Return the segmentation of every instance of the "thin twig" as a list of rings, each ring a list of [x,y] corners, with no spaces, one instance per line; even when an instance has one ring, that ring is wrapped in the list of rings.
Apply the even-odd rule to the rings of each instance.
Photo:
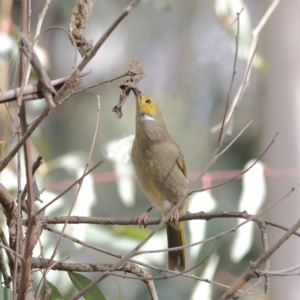
[[[39,82],[41,85],[43,94],[49,108],[50,109],[54,108],[56,106],[54,102],[53,101],[53,96],[54,96],[56,92],[47,73],[41,63],[37,55],[34,50],[33,46],[25,35],[21,33],[21,37],[20,39],[19,46],[22,50],[31,64],[34,70]],[[21,98],[20,103],[22,102],[22,97],[19,98]],[[25,85],[27,83],[24,83],[24,87]]]
[[[179,222],[191,220],[206,220],[206,221],[217,218],[241,218],[253,221],[259,224],[263,221],[258,218],[258,215],[262,214],[287,198],[299,187],[300,183],[294,187],[285,195],[277,201],[273,203],[266,207],[255,215],[248,214],[246,211],[242,212],[219,212],[207,213],[203,212],[195,213],[188,213],[184,215],[180,215]],[[111,218],[91,217],[71,216],[68,222],[71,224],[88,224],[111,225],[138,225],[138,218]],[[65,223],[66,217],[45,217],[46,224],[60,224]],[[146,222],[146,226],[160,224],[162,220],[161,218],[148,218]],[[279,228],[285,231],[290,230],[287,227],[265,220],[266,224],[272,226]],[[81,244],[78,239],[72,239],[72,237],[68,236],[72,240]],[[300,233],[295,232],[294,235],[300,237]],[[49,229],[47,226],[44,228],[52,231],[55,229]],[[23,222],[23,225],[26,226],[26,222]],[[88,247],[91,247],[86,244],[82,244]],[[103,249],[98,251],[104,251]],[[114,257],[120,257],[119,255]]]
[[[62,104],[63,102],[84,91],[100,86],[107,83],[111,83],[115,81],[116,80],[120,79],[120,78],[128,76],[127,71],[125,74],[118,76],[109,80],[104,81],[87,87],[81,89],[76,91],[71,92],[71,93],[62,99],[58,102],[58,105]]]
[[[103,272],[108,270],[112,265],[110,264],[102,264],[80,263],[64,263],[60,261],[54,261],[51,269],[54,270],[64,271],[71,272]],[[127,273],[131,273],[137,276],[139,281],[140,280],[144,281],[150,293],[152,300],[158,300],[157,294],[153,282],[152,277],[150,273],[144,271],[136,265],[127,261],[126,263],[115,271],[121,271]],[[34,258],[32,264],[32,268],[46,269],[49,264],[49,260],[41,258]]]
[[[300,265],[299,264],[295,266],[293,266],[293,267],[280,270],[273,271],[257,270],[257,273],[261,275],[262,276],[268,276],[266,275],[273,276],[279,276],[290,275],[287,273],[291,273],[292,272],[300,269]]]
[[[257,287],[260,286],[263,281],[263,278],[259,278],[255,283],[249,286],[244,290],[242,292],[238,291],[237,292],[237,297],[240,298],[246,296],[248,294]],[[259,299],[264,299],[265,297],[265,295],[258,295]],[[265,299],[267,300],[269,298]]]
[[[18,192],[17,197],[19,205],[18,204],[17,216],[16,233],[17,231],[16,240],[16,245],[15,249],[17,254],[20,253],[24,254],[24,245],[21,243],[23,238],[23,234],[21,224],[21,192],[22,194],[21,185],[21,155],[20,151],[18,151],[17,156],[17,180]],[[13,300],[17,299],[17,291],[19,283],[19,280],[17,280],[17,277],[20,277],[18,273],[18,262],[17,255],[15,255],[14,263],[13,278]],[[18,135],[18,140],[20,140],[20,132]]]
[[[74,56],[73,67],[74,67],[77,60],[77,51],[75,45],[75,41],[73,37],[65,28],[58,26],[54,26],[50,27],[41,32],[34,40],[33,43],[34,44],[40,39],[42,35],[49,31],[56,30],[60,30],[66,33],[72,42],[74,51]],[[74,81],[69,81],[69,83],[72,83]],[[74,78],[75,81],[77,77],[76,75],[76,78]],[[68,89],[69,87],[67,86],[66,88]]]
[[[71,189],[80,182],[80,181],[94,170],[106,160],[101,160],[97,163],[88,171],[78,179],[75,181],[66,189],[60,194],[44,206],[36,213],[39,214],[46,209],[46,208],[59,199]]]
[[[240,13],[237,13],[237,19],[236,17],[237,23],[237,33],[235,37],[235,41],[236,46],[234,60],[233,68],[230,86],[227,95],[226,103],[222,121],[221,128],[218,141],[218,146],[222,143],[223,137],[223,132],[225,124],[226,118],[227,120],[227,115],[230,99],[231,94],[234,82],[235,76],[237,72],[236,68],[237,62],[238,53],[239,41],[240,20],[241,19],[239,19],[241,11]],[[225,133],[226,135],[226,131],[225,129]]]
[[[47,11],[49,7],[51,0],[46,0],[45,4],[39,16],[36,29],[34,40],[35,40],[38,35],[39,35],[43,21],[45,17]],[[31,70],[31,66],[29,66],[25,79],[25,85],[27,85]],[[33,48],[34,48],[36,43],[33,43]]]
[[[199,261],[199,262],[188,269],[184,270],[185,271],[179,272],[175,271],[174,274],[170,275],[165,275],[161,276],[151,277],[151,280],[164,280],[169,279],[180,276],[184,275],[202,265],[203,265],[213,252],[218,241],[218,239],[217,239],[208,254]],[[124,276],[116,274],[110,274],[117,277],[121,277],[125,278]],[[137,278],[126,276],[126,278],[131,279],[135,279]],[[147,276],[143,278],[138,278],[144,280],[148,280]],[[167,250],[168,252],[169,250],[171,251],[176,248],[172,248]]]
[[[216,160],[229,149],[232,145],[244,132],[252,123],[253,121],[252,119],[236,136],[235,138],[231,140],[231,141],[222,151],[217,154],[215,158]]]
[[[242,171],[238,174],[229,179],[222,182],[222,183],[206,188],[194,190],[191,190],[189,194],[191,195],[192,194],[196,192],[201,192],[206,190],[210,190],[224,185],[234,180],[247,172],[263,157],[273,144],[278,134],[278,131],[270,143],[260,156],[246,169]]]
[[[274,223],[267,220],[262,220],[258,218],[253,215],[249,214],[245,211],[241,212],[227,211],[225,212],[221,211],[219,212],[206,213],[204,212],[192,213],[188,213],[179,216],[179,222],[189,221],[194,220],[204,220],[208,221],[213,219],[226,218],[235,218],[250,219],[254,222],[258,224],[264,222],[268,225],[287,231],[290,229],[279,224]],[[119,225],[123,226],[130,225],[138,225],[138,218],[113,218],[91,217],[75,216],[71,216],[68,222],[70,224],[84,224],[107,225]],[[45,217],[45,224],[63,224],[66,220],[66,216],[60,216],[58,217]],[[160,218],[148,218],[146,224],[147,226],[156,225],[160,223],[162,219]],[[73,239],[74,242],[81,244],[87,247],[91,247],[87,244],[83,244],[77,239]],[[45,225],[45,229],[55,232],[52,228]],[[300,233],[295,232],[294,235],[300,237]],[[23,225],[26,226],[26,221],[23,221]],[[98,251],[104,251],[104,248]],[[285,197],[280,199],[281,202]],[[119,258],[122,256],[114,256]],[[276,201],[275,204],[279,204]],[[275,205],[272,203],[272,207]],[[271,207],[267,207],[269,210]],[[72,238],[69,235],[68,238]],[[165,223],[168,224],[169,222]]]
[[[247,60],[247,67],[245,72],[244,79],[240,86],[236,95],[233,101],[229,111],[228,116],[232,115],[238,104],[241,92],[246,82],[249,82],[249,80],[251,73],[252,68],[248,69],[252,64],[253,57],[252,53],[256,52],[258,37],[261,30],[264,26],[274,11],[279,2],[279,0],[274,0],[269,7],[254,30],[252,32],[252,38],[251,45],[249,49],[249,54],[250,54]],[[212,128],[212,132],[215,133],[222,128],[222,123],[220,123]],[[228,117],[225,122],[229,124],[231,121]]]
[[[32,175],[33,177],[36,171],[42,164],[42,159],[43,159],[41,155],[38,155],[37,159],[35,161],[32,166]],[[23,190],[21,197],[21,202],[19,202],[17,203],[21,204],[23,210],[24,209],[26,212],[25,200],[27,193],[27,184],[26,184]],[[36,184],[35,179],[33,179],[35,184]]]
[[[224,300],[228,299],[233,296],[236,292],[236,291],[242,287],[250,280],[260,275],[256,272],[258,267],[262,264],[275,253],[278,249],[300,226],[300,218],[292,227],[292,228],[281,237],[269,250],[258,258],[255,262],[251,262],[250,264],[251,264],[247,271],[218,299],[220,300]]]
[[[266,224],[277,228],[281,229],[285,231],[288,231],[290,228],[287,227],[273,222],[266,220],[265,219]],[[298,236],[299,237],[300,237],[300,233],[295,232],[294,235]]]
[[[260,227],[262,244],[263,246],[263,253],[267,253],[267,252],[269,249],[268,239],[267,235],[266,226],[266,222],[263,221],[259,226]],[[270,294],[270,278],[267,274],[265,277],[265,294],[268,295]],[[266,272],[270,271],[270,259],[268,258],[265,263],[265,266],[264,271]]]
[[[69,256],[65,256],[67,257],[64,257],[59,260],[54,262],[50,260],[49,259],[48,264],[44,273],[40,281],[35,293],[35,299],[38,299],[40,291],[42,287],[42,283],[45,284],[46,282],[46,276],[52,268],[53,270],[54,268],[57,264],[61,263],[66,260],[69,259]]]
[[[103,248],[98,247],[73,237],[69,235],[64,233],[63,236],[65,238],[72,241],[73,242],[93,250],[106,254],[119,259],[123,257],[122,255],[116,253]],[[167,271],[168,270],[163,270],[154,266],[152,266],[136,260],[127,260],[130,262],[149,268],[155,270],[159,272],[163,271]],[[44,229],[59,235],[61,234],[61,232],[45,224],[45,225]]]
[[[10,287],[11,278],[8,273],[6,266],[3,252],[1,248],[0,249],[0,271],[3,276],[5,287],[9,289]],[[0,248],[1,247],[4,245],[0,244]]]
[[[4,150],[7,144],[7,135],[9,122],[9,118],[11,118],[11,114],[10,113],[11,109],[11,105],[5,105],[5,107],[7,112],[6,117],[5,124],[3,132],[3,135],[1,143],[1,147],[0,156],[4,155]],[[1,96],[1,92],[0,94]]]
[[[23,92],[22,101],[36,100],[44,98],[43,97],[42,92],[40,84],[29,84],[31,85],[27,85],[23,88]],[[12,102],[12,101],[16,100],[21,91],[21,88],[15,88],[7,91],[3,92],[0,93],[0,103]],[[69,76],[57,79],[51,81],[51,84],[56,90],[60,88],[66,80],[68,80]],[[85,76],[89,75],[92,72],[90,71],[86,72],[82,72],[78,77],[80,79]]]
[[[86,263],[88,264],[82,263],[62,263],[62,260],[60,260],[55,262],[51,269],[55,270],[77,272],[96,272],[100,271],[101,272],[108,271],[112,264],[96,264]],[[163,280],[180,276],[196,268],[204,263],[210,256],[216,247],[217,241],[216,241],[213,246],[210,250],[208,254],[204,257],[194,266],[183,272],[178,272],[174,271],[172,275],[166,276],[160,276],[154,277],[146,275],[145,277],[145,272],[138,268],[142,272],[138,275],[134,272],[129,272],[138,276],[139,278],[130,277],[122,275],[116,275],[116,276],[130,279],[145,280]],[[32,268],[38,268],[47,269],[47,265],[50,263],[50,259],[38,258],[33,258]],[[127,262],[124,264],[114,271],[125,271],[127,272],[131,269],[128,269],[128,265],[137,265],[131,262],[130,263]]]
[[[95,55],[99,49],[114,30],[120,23],[134,8],[140,1],[141,0],[133,0],[127,7],[123,12],[113,23],[102,36],[91,50],[85,57],[78,66],[73,73],[70,78],[58,92],[54,100],[55,103],[58,103],[61,99],[62,95],[63,96],[67,89],[69,84],[73,82],[77,77],[78,75],[83,69],[90,61]]]
[[[88,290],[93,286],[108,276],[117,268],[123,263],[134,256],[137,250],[143,245],[168,221],[171,216],[172,210],[169,214],[161,220],[160,224],[156,226],[154,230],[141,242],[130,252],[117,262],[113,266],[109,271],[105,272],[98,278],[88,285],[87,287],[73,297],[80,297]],[[235,231],[240,227],[247,223],[258,216],[260,214],[277,204],[284,199],[285,199],[299,187],[300,183],[296,187],[292,188],[287,194],[277,201],[269,206],[262,210],[254,216],[243,222],[233,228],[212,237],[196,243],[190,244],[189,246],[199,245],[213,240]],[[173,207],[176,209],[178,204]],[[73,300],[77,299],[79,298],[74,298],[70,299]]]
[[[93,250],[101,252],[117,258],[122,258],[123,256],[119,254],[113,253],[113,252],[90,244],[73,237],[67,234],[64,234],[63,237]],[[156,271],[160,273],[164,272],[172,274],[177,274],[177,272],[162,268],[159,268],[155,266],[153,266],[137,260],[136,260],[131,259],[127,261],[136,264],[149,268]],[[229,288],[229,286],[218,282],[207,279],[204,279],[194,275],[195,274],[182,274],[181,276],[192,279],[198,280],[224,288]],[[60,231],[57,230],[47,225],[46,224],[44,229],[45,229],[59,235]],[[239,290],[240,293],[243,290]],[[222,213],[224,212],[219,212]]]
[[[30,137],[33,132],[37,127],[51,111],[47,106],[42,112],[35,120],[28,129],[22,136],[18,142],[14,147],[9,153],[7,156],[0,160],[0,173],[6,167],[11,160],[16,154],[23,145],[26,140]]]
[[[63,235],[68,224],[68,221],[70,217],[75,205],[83,183],[83,181],[86,175],[94,148],[96,140],[98,129],[100,114],[100,96],[96,96],[98,97],[97,102],[98,102],[97,115],[95,129],[93,138],[89,154],[85,168],[83,172],[82,178],[79,182],[79,183],[75,196],[73,200],[67,216],[67,218],[64,224],[60,235],[49,261],[49,265],[51,264],[53,260],[56,255],[58,247],[61,241]],[[48,269],[47,268],[45,274],[49,273],[48,272]],[[40,293],[37,293],[37,299],[39,294]]]
[[[232,87],[231,86],[233,85],[236,71],[236,69],[235,64],[236,66],[237,52],[234,59],[234,66],[229,91],[227,97],[225,109],[223,117],[223,122],[222,120],[220,134],[218,140],[217,146],[214,151],[207,163],[199,175],[194,182],[191,188],[191,191],[195,185],[201,180],[208,170],[216,160],[218,154],[220,150],[224,140],[225,134],[223,134],[224,130],[224,126],[226,125],[226,121],[225,120],[227,117],[230,118],[234,115],[230,112],[228,115],[227,113],[227,108],[230,98],[231,91]],[[239,14],[237,14],[238,28],[239,30]],[[239,39],[237,34],[236,43],[237,43]],[[236,45],[236,51],[238,51],[238,45]],[[193,191],[188,194],[189,195],[194,192]],[[242,9],[240,13],[244,10]]]
[[[17,252],[13,250],[9,247],[5,245],[0,243],[0,247],[1,247],[8,251],[19,258],[19,259],[23,260],[23,257],[17,253]]]
[[[6,249],[6,253],[8,258],[9,265],[12,265],[14,262],[14,257],[11,252],[11,251],[7,249],[7,248],[12,249],[10,248],[5,235],[1,228],[0,229],[0,238],[4,246],[6,246],[5,251]],[[14,252],[13,254],[15,254]]]
[[[25,167],[27,184],[27,191],[28,195],[27,200],[28,227],[26,235],[24,257],[24,261],[22,269],[22,274],[20,287],[18,295],[18,300],[25,299],[26,292],[31,280],[30,273],[31,261],[32,257],[32,253],[34,246],[34,236],[36,228],[36,212],[34,206],[33,178],[32,173],[32,162],[31,147],[31,143],[29,139],[27,139],[24,144],[25,163]],[[20,122],[22,130],[22,133],[26,133],[27,129],[26,115],[25,104],[23,103],[20,110]],[[18,204],[21,205],[21,203]]]
[[[18,291],[18,300],[25,299],[27,296],[27,290],[31,283],[31,279],[30,275],[31,269],[30,270],[32,256],[32,252],[34,245],[34,233],[36,226],[35,218],[36,214],[34,207],[33,186],[31,163],[31,144],[29,139],[25,139],[24,144],[25,167],[28,190],[27,208],[28,214],[28,226],[25,243],[24,254],[24,261],[22,265],[20,285]],[[23,0],[21,6],[21,20],[20,41],[25,39],[30,29],[28,24],[29,22],[29,14],[30,0]],[[19,54],[18,77],[18,86],[21,86],[21,91],[25,85],[25,76],[30,59],[27,57],[26,65],[24,64],[25,58],[25,54],[20,52]],[[22,135],[27,131],[26,110],[24,103],[18,102],[18,106],[20,106],[19,113],[19,119]],[[17,264],[19,260],[15,259],[15,264]],[[21,92],[20,99],[22,96],[22,90]],[[22,222],[19,219],[19,224]]]

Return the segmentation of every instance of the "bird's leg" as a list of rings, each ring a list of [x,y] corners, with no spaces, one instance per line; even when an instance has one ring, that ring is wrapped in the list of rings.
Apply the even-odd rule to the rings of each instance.
[[[138,224],[140,228],[143,224],[144,226],[144,228],[146,228],[146,224],[145,224],[148,218],[148,212],[149,212],[154,208],[152,205],[151,207],[141,214],[138,219]]]
[[[174,213],[172,215],[170,219],[170,222],[172,222],[176,225],[178,225],[179,219],[179,212],[177,208]]]

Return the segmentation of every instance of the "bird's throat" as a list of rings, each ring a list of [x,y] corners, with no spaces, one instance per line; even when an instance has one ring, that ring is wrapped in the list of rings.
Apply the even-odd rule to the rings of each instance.
[[[155,121],[155,119],[151,116],[146,114],[142,114],[141,116],[141,120],[142,122]]]

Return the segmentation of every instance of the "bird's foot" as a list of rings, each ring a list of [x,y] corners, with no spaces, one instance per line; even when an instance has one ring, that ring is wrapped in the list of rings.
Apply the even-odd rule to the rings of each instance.
[[[179,212],[177,208],[176,210],[173,214],[170,219],[170,222],[172,222],[176,225],[178,225],[179,221]]]
[[[142,226],[143,224],[145,229],[147,225],[146,226],[146,222],[148,218],[148,212],[145,212],[141,214],[138,219],[138,224],[141,229],[141,227]]]

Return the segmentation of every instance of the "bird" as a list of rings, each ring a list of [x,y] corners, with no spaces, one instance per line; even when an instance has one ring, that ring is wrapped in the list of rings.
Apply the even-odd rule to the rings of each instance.
[[[144,223],[147,218],[147,214],[153,206],[158,208],[165,217],[180,200],[187,197],[189,191],[186,166],[183,155],[179,147],[168,131],[161,112],[155,101],[135,88],[133,90],[136,100],[136,130],[131,155],[137,178],[140,185],[144,193],[152,205],[148,211],[140,215],[138,222],[140,226]],[[172,215],[170,219],[170,223],[166,225],[168,248],[184,246],[186,244],[184,226],[182,222],[178,222],[179,216],[186,212],[185,199],[183,203]],[[184,271],[186,262],[186,248],[168,252],[168,269],[181,272]]]

